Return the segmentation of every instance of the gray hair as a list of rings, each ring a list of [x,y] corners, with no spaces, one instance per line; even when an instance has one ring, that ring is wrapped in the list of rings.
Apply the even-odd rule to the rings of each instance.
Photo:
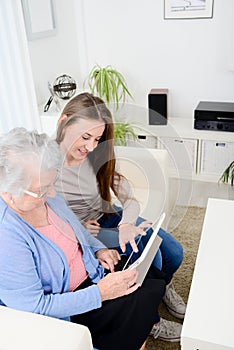
[[[40,134],[36,131],[28,131],[24,128],[15,128],[1,136],[0,143],[0,193],[8,192],[16,196],[21,196],[23,189],[27,188],[31,180],[29,172],[26,167],[30,166],[31,170],[38,166],[39,166],[40,171],[46,171],[52,169],[60,170],[62,162],[61,155],[58,144],[53,140],[49,138],[46,134]]]

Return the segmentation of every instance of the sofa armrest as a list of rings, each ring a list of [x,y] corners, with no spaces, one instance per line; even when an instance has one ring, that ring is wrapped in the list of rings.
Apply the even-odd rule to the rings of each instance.
[[[0,349],[7,350],[32,350],[49,350],[53,349],[60,350],[91,350],[93,349],[91,337],[90,333],[87,327],[69,322],[46,316],[31,313],[17,310],[8,307],[0,306],[0,328],[1,332],[0,341]]]
[[[140,215],[146,219],[153,221],[164,211],[166,214],[166,219],[164,223],[165,228],[170,217],[171,205],[169,195],[169,156],[167,150],[163,149],[154,149],[133,147],[115,146],[115,151],[118,167],[120,168],[120,172],[128,179],[132,186],[134,194],[141,206],[141,211]]]

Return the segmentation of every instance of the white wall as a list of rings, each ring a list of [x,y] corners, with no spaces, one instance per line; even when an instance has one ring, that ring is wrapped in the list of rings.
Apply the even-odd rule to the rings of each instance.
[[[74,5],[73,0],[55,0],[55,9],[57,34],[54,36],[28,41],[36,92],[38,101],[38,104],[45,104],[50,95],[47,85],[49,80],[52,84],[59,75],[66,74],[70,75],[75,79],[78,84],[81,81],[80,76],[80,65],[78,51],[78,42],[76,28],[76,16],[74,12]]]
[[[178,117],[193,118],[193,111],[200,100],[221,101],[234,101],[234,0],[214,0],[214,11],[212,19],[164,20],[163,0],[116,0],[56,0],[58,24],[58,33],[56,37],[42,39],[29,43],[37,94],[40,104],[47,98],[47,79],[53,80],[60,73],[67,73],[73,76],[77,81],[81,91],[83,80],[89,71],[96,62],[102,65],[110,64],[122,72],[135,99],[134,103],[142,107],[147,107],[147,95],[151,88],[169,88],[169,117]]]

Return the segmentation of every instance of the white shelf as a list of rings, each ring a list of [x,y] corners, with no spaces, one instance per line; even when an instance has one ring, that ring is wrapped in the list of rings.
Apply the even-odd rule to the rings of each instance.
[[[200,130],[194,129],[193,125],[194,121],[190,118],[169,118],[167,125],[138,125],[134,128],[138,134],[147,135],[147,134],[157,138],[156,147],[160,148],[168,146],[168,150],[174,163],[174,167],[178,167],[177,177],[188,178],[198,181],[212,182],[217,183],[225,168],[234,158],[234,151],[230,153],[230,149],[234,149],[234,132],[212,131]],[[222,162],[217,160],[221,157],[218,152],[220,150],[214,148],[211,154],[204,153],[204,147],[213,142],[213,144],[218,143],[228,144],[229,148],[228,154],[222,155]],[[180,141],[184,144],[179,147],[178,144]],[[183,145],[187,152],[182,152]],[[187,169],[187,173],[183,171]],[[209,171],[210,168],[213,172]],[[182,165],[186,163],[188,165]]]
[[[208,140],[227,141],[234,142],[234,132],[212,131],[200,130],[194,129],[193,123],[194,123],[193,119],[189,118],[168,118],[168,125],[137,125],[136,131],[140,130],[145,131],[152,135],[157,136],[174,137],[189,138]]]
[[[41,121],[42,127],[42,131],[46,133],[50,136],[54,136],[56,131],[56,128],[59,117],[61,113],[61,111],[57,111],[53,105],[51,106],[47,112],[44,112],[44,105],[42,106],[43,105],[39,106],[39,113]]]

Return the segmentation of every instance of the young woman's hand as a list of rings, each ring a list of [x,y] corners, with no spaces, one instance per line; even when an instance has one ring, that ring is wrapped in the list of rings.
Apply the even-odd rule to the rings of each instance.
[[[105,268],[111,271],[112,272],[114,272],[114,266],[117,265],[121,258],[117,250],[111,249],[107,249],[101,249],[96,252],[96,256],[99,261],[100,264]]]
[[[152,223],[148,221],[143,221],[140,225],[136,226],[130,223],[124,223],[119,225],[119,244],[122,251],[123,252],[127,251],[126,250],[126,243],[130,243],[134,252],[138,252],[138,249],[135,240],[136,236],[141,235],[145,235],[148,233],[144,231],[145,228],[149,228],[150,227]]]
[[[83,223],[83,224],[87,230],[88,231],[95,237],[97,237],[101,228],[99,223],[95,220],[89,220]]]
[[[132,270],[127,270],[110,273],[108,274],[97,283],[97,285],[99,288],[102,300],[103,301],[111,299],[113,299],[126,295],[130,294],[139,288],[140,284],[135,284],[138,274],[138,273],[135,268]]]

